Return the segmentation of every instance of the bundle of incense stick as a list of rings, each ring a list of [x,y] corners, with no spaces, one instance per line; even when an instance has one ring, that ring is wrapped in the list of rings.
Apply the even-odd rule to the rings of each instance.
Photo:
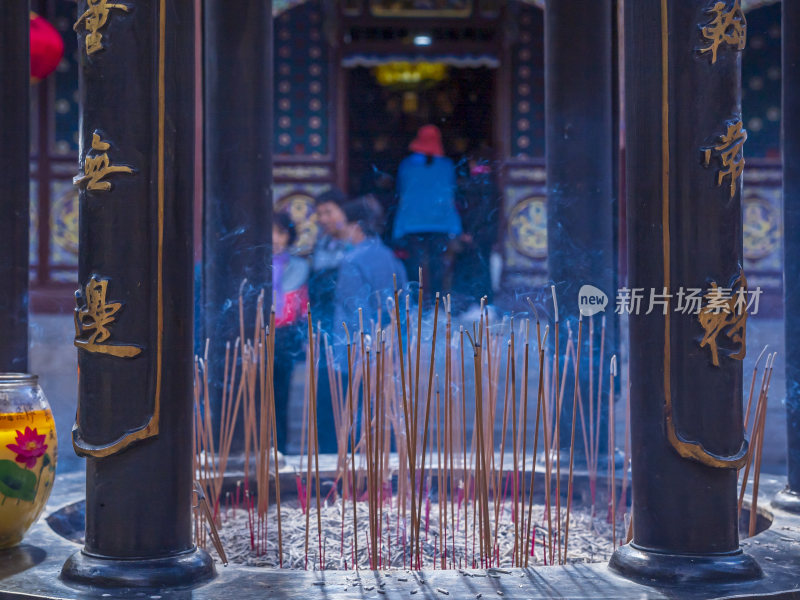
[[[231,354],[231,344],[227,342],[220,408],[218,445],[215,449],[215,432],[212,425],[210,392],[207,367],[211,341],[207,340],[203,358],[197,357],[195,361],[194,462],[195,477],[206,497],[211,499],[212,513],[216,526],[222,526],[224,513],[223,500],[230,507],[241,507],[249,512],[251,546],[255,552],[264,552],[269,523],[266,518],[270,502],[270,480],[274,480],[279,546],[279,556],[283,556],[282,547],[279,465],[277,446],[274,387],[272,381],[273,371],[275,316],[274,309],[270,312],[269,323],[265,325],[263,292],[258,299],[253,339],[244,338],[243,300],[240,290],[240,337],[235,340]],[[232,443],[237,430],[244,440],[244,471],[243,486],[238,486],[235,495],[228,492],[224,500],[222,494]],[[196,519],[196,536],[204,536],[201,525],[205,517],[201,513]],[[255,472],[255,489],[250,489],[252,468]],[[243,433],[238,419],[242,412]],[[197,539],[200,545],[205,546],[205,539]]]
[[[749,436],[749,444],[747,458],[742,474],[738,504],[738,513],[741,514],[744,497],[748,484],[748,478],[752,467],[753,471],[753,485],[749,516],[748,531],[747,535],[751,537],[756,533],[758,502],[758,495],[767,410],[769,389],[776,356],[777,352],[767,355],[762,375],[752,424],[750,418],[754,390],[760,362],[769,347],[765,346],[754,364],[748,399],[744,416],[744,433]]]
[[[576,343],[569,328],[566,347],[561,354],[557,298],[552,290],[554,323],[541,323],[536,307],[529,301],[535,317],[535,356],[531,357],[531,319],[494,321],[483,299],[476,322],[454,325],[449,298],[435,294],[432,306],[424,306],[421,271],[415,307],[410,295],[399,289],[376,305],[386,308],[373,315],[358,309],[358,331],[350,331],[344,323],[334,336],[314,329],[311,306],[308,311],[300,470],[296,473],[299,504],[304,513],[303,568],[324,568],[330,532],[321,526],[329,504],[340,506],[338,551],[340,563],[356,567],[364,551],[373,570],[400,562],[411,569],[528,566],[539,542],[544,565],[569,562],[576,431],[579,417],[593,486],[596,482],[604,376],[595,385],[592,365],[604,366],[604,344],[601,340],[599,358],[592,348],[587,361],[581,357],[584,323],[579,321]],[[259,300],[252,336],[247,336],[240,297],[240,338],[227,346],[219,435],[211,428],[211,401],[205,366],[210,346],[195,366],[195,470],[198,481],[211,502],[217,525],[224,527],[226,515],[237,510],[246,512],[252,552],[265,553],[269,527],[277,527],[281,567],[283,562],[282,526],[273,380],[275,348],[274,310],[265,321],[263,295]],[[321,496],[317,388],[321,376],[329,382],[337,447],[336,478],[328,496]],[[562,508],[560,427],[568,369],[574,374],[566,505]],[[239,486],[221,497],[233,436],[242,435],[244,450],[244,478]],[[619,511],[626,511],[626,479],[619,498],[613,489],[609,516],[615,528]],[[609,427],[613,428],[614,381],[617,359],[613,357],[608,386]],[[590,390],[581,390],[579,370],[590,368]],[[206,544],[201,515],[197,517],[198,544]],[[268,518],[274,481],[276,522]],[[508,553],[499,533],[513,530]],[[536,487],[545,504],[534,510]],[[545,468],[536,471],[541,448]],[[546,348],[552,327],[553,354]],[[327,369],[319,373],[320,356]],[[590,341],[595,326],[589,319]]]

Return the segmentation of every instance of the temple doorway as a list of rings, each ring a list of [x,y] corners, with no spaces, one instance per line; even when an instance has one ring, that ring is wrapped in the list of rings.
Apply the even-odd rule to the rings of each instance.
[[[486,67],[458,67],[439,62],[412,62],[392,61],[373,66],[360,66],[344,69],[348,99],[347,112],[347,184],[350,195],[374,194],[382,204],[387,218],[385,237],[390,238],[395,206],[395,179],[400,162],[408,155],[408,145],[422,125],[433,123],[441,129],[446,153],[456,164],[460,175],[468,175],[467,157],[478,155],[493,161],[496,129],[494,109],[496,70]]]

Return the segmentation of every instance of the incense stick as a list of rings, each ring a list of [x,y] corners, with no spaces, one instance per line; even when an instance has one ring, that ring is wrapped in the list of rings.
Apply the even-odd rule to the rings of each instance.
[[[512,459],[513,461],[512,512],[514,524],[514,546],[512,566],[519,566],[517,560],[518,554],[518,550],[517,546],[519,538],[519,513],[518,509],[519,489],[519,480],[518,476],[519,470],[519,454],[518,423],[516,403],[516,352],[515,343],[514,320],[513,315],[510,320],[510,337],[509,342],[511,357],[511,371],[510,375],[511,383],[511,392],[512,404],[511,408],[512,416]]]
[[[540,324],[537,313],[536,314],[536,324],[539,368],[538,377],[537,404],[537,412],[536,417],[533,449],[534,449],[529,492],[527,522],[525,540],[525,558],[524,563],[527,568],[532,551],[531,544],[532,514],[532,506],[537,459],[539,435],[540,414],[546,409],[544,398],[544,343],[546,340],[549,328],[545,328],[544,339],[541,335]],[[528,302],[536,313],[536,309],[532,302],[528,298]]]
[[[500,452],[500,465],[498,477],[502,477],[506,444],[506,436],[508,419],[509,399],[509,384],[510,366],[512,358],[510,339],[507,345],[507,352],[504,399],[503,422],[502,428]],[[495,503],[494,512],[496,525],[499,521],[500,510],[500,494],[496,494],[494,499]],[[495,528],[493,544],[493,548],[497,546],[498,527]]]
[[[761,383],[755,415],[755,420],[753,424],[753,433],[750,439],[750,445],[748,449],[747,459],[742,480],[737,508],[737,514],[740,515],[742,507],[744,495],[747,487],[748,477],[754,454],[754,449],[757,445],[760,429],[760,421],[762,417],[762,413],[764,398],[764,391],[767,384],[767,377],[774,354],[769,354],[766,361]]]
[[[528,371],[529,361],[529,319],[525,319],[525,339],[523,357],[523,397],[522,401],[523,409],[523,427],[522,448],[521,481],[523,482],[522,491],[522,498],[524,502],[524,486],[526,470],[527,450],[527,439],[528,387],[529,375]],[[519,549],[520,554],[516,564],[520,565],[524,563],[524,557],[527,553],[526,547],[526,543],[522,542]],[[524,522],[524,504],[523,505],[520,515]],[[525,529],[523,526],[522,530],[523,536],[526,537]],[[535,463],[531,469],[535,472]]]
[[[750,413],[755,381],[759,364],[762,358],[769,346],[765,345],[754,364],[750,387],[748,397],[747,407],[745,412],[744,427],[745,432],[747,431],[748,427]]]
[[[556,449],[556,501],[557,523],[557,542],[559,557],[559,561],[561,554],[561,514],[560,491],[560,426],[561,404],[561,392],[559,386],[559,318],[557,299],[554,285],[551,285],[551,292],[554,308],[554,333],[555,353],[554,357],[555,363],[555,386],[556,384],[555,397],[556,407],[554,417],[554,425],[555,429],[554,442]],[[553,549],[551,546],[551,564],[554,562]]]
[[[768,394],[775,358],[777,353],[773,353],[772,359],[769,363],[769,373],[767,376],[767,382],[763,392],[763,406],[758,439],[756,447],[756,460],[755,464],[753,488],[750,512],[749,528],[748,537],[754,536],[756,532],[758,497],[762,452],[768,401]]]
[[[308,554],[310,522],[311,461],[310,457],[312,449],[312,422],[313,414],[311,406],[311,389],[313,386],[313,342],[314,338],[311,317],[308,315],[308,345],[307,354],[308,358],[307,363],[309,374],[308,378],[309,384],[308,408],[307,412],[308,422],[308,443],[306,451],[306,471],[305,528],[305,542],[304,546],[305,554],[305,569],[308,570]]]
[[[612,549],[616,551],[616,490],[615,467],[615,428],[614,405],[614,381],[617,374],[617,356],[613,354],[610,363],[609,405],[608,407],[609,415],[609,439],[608,450],[611,493],[611,509],[612,531]]]
[[[578,336],[574,377],[574,385],[573,408],[570,449],[567,504],[564,541],[564,551],[562,564],[566,563],[567,557],[571,506],[572,502],[573,480],[574,450],[579,380],[579,371],[582,341],[582,314],[579,314]]]
[[[421,468],[420,485],[422,485],[425,475],[425,469],[427,450],[428,430],[431,393],[433,385],[433,376],[434,372],[439,303],[439,292],[437,292],[435,298],[433,333],[431,344],[431,353],[426,401],[423,432],[423,442],[421,459],[422,461]],[[419,558],[420,552],[420,541],[419,537],[420,519],[423,491],[420,490],[418,501],[416,531],[415,535],[418,569],[420,566]],[[419,353],[421,334],[418,332],[418,351],[417,358],[419,361]]]

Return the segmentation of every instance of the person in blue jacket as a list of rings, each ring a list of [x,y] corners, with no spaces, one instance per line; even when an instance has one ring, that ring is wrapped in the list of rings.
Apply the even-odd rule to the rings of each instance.
[[[399,202],[394,224],[393,239],[407,249],[406,267],[409,279],[416,280],[419,266],[423,268],[423,282],[428,298],[436,292],[448,293],[452,271],[452,254],[451,249],[453,242],[462,232],[461,221],[455,205],[456,177],[454,163],[444,155],[441,132],[434,124],[421,127],[409,147],[412,154],[405,158],[399,166],[397,181],[397,191]]]

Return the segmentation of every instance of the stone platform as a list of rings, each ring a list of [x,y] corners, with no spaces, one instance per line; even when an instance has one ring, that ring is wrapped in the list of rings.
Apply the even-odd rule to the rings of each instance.
[[[506,599],[559,598],[682,598],[800,598],[800,517],[772,508],[769,501],[785,484],[784,479],[762,475],[759,514],[773,520],[770,528],[741,544],[760,564],[765,575],[757,581],[708,585],[648,585],[629,581],[615,574],[604,564],[516,569],[450,571],[338,571],[316,572],[259,569],[250,567],[217,565],[217,578],[193,589],[110,589],[67,586],[58,576],[68,556],[81,547],[53,531],[69,529],[69,511],[60,510],[81,500],[84,494],[82,473],[60,475],[45,514],[27,535],[23,544],[13,549],[0,552],[0,599],[100,599],[104,598],[170,600],[293,598],[308,600],[339,599],[389,599],[502,598]]]

